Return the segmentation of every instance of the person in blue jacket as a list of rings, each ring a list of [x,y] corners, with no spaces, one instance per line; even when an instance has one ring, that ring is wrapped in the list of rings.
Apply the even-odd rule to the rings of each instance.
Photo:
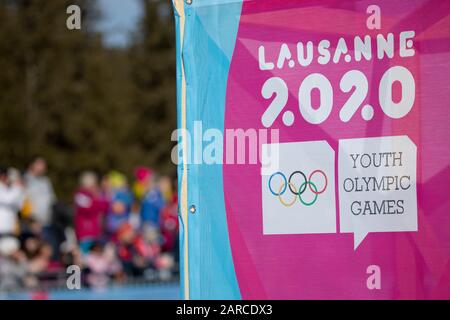
[[[110,202],[109,211],[107,215],[106,224],[107,230],[110,235],[114,238],[116,233],[123,224],[129,221],[131,211],[133,203],[133,197],[132,193],[128,187],[127,183],[126,178],[123,174],[116,172],[112,172],[108,175],[110,186],[109,198]]]
[[[160,213],[165,205],[165,201],[161,192],[157,187],[150,187],[148,191],[144,195],[142,199],[141,206],[140,217],[141,215],[141,220],[143,224],[151,224],[155,226],[159,226],[160,222]]]

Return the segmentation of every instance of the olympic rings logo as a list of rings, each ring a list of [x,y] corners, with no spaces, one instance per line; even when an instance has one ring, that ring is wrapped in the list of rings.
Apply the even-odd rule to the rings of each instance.
[[[328,184],[328,179],[326,174],[321,170],[314,170],[307,179],[306,175],[301,171],[294,171],[288,178],[281,172],[277,172],[271,175],[268,182],[268,186],[271,193],[279,199],[280,203],[287,207],[291,207],[295,203],[298,198],[301,203],[306,206],[310,206],[314,204],[317,200],[319,195],[326,191]],[[316,184],[312,182],[312,177],[320,173],[325,179],[325,183],[324,187],[319,191]],[[308,188],[314,194],[314,198],[312,201],[308,202],[301,197]],[[283,181],[280,186],[274,189],[272,183],[273,177],[280,176]],[[292,180],[295,175],[299,175],[303,178],[303,182],[300,185],[298,189]],[[284,200],[282,196],[285,194],[288,189],[294,196],[292,200],[288,202]]]

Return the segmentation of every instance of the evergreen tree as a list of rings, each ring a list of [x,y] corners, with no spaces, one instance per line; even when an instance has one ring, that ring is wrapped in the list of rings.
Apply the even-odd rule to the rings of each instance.
[[[99,15],[96,0],[0,0],[0,163],[24,169],[32,155],[42,155],[48,160],[51,177],[58,195],[68,200],[77,183],[78,174],[83,170],[97,170],[100,174],[115,168],[129,174],[136,165],[148,165],[165,173],[173,173],[175,169],[169,157],[173,144],[170,140],[171,131],[176,127],[175,63],[174,29],[169,1],[143,1],[142,21],[130,47],[120,48],[108,48],[104,46],[101,36],[95,29],[95,22]],[[77,4],[83,9],[82,30],[67,30],[66,25],[66,8],[72,4]]]
[[[134,89],[132,110],[134,114],[139,116],[134,120],[136,124],[134,134],[145,153],[145,160],[157,168],[167,173],[173,173],[175,169],[170,159],[171,150],[174,144],[170,139],[172,131],[176,128],[176,88],[175,39],[173,18],[169,1],[142,0],[142,5],[144,12],[140,27],[130,51]]]

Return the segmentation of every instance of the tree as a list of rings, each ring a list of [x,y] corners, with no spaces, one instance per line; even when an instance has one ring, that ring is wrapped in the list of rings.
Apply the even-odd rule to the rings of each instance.
[[[0,7],[0,163],[24,169],[31,156],[39,154],[49,161],[50,174],[59,196],[68,200],[77,183],[79,172],[89,169],[102,173],[114,169],[130,174],[136,165],[149,165],[165,173],[173,173],[175,168],[170,159],[172,144],[169,137],[176,124],[175,66],[174,28],[168,1],[143,1],[143,17],[138,31],[134,36],[132,46],[123,48],[108,48],[104,46],[101,35],[95,29],[95,20],[99,18],[96,0],[63,0],[59,1],[37,0],[2,0]],[[82,9],[83,13],[81,30],[68,30],[66,26],[67,6],[77,3]]]
[[[171,150],[174,144],[170,139],[172,131],[176,128],[176,90],[175,35],[173,19],[171,14],[170,1],[141,0],[144,12],[139,31],[136,35],[130,51],[132,78],[134,88],[132,110],[136,117],[135,121],[136,125],[133,134],[143,149],[145,160],[157,168],[167,173],[173,173],[175,169],[170,160]]]

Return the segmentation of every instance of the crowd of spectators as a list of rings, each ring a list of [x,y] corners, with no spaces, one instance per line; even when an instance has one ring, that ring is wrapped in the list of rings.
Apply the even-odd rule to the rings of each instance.
[[[176,272],[178,263],[178,232],[177,195],[174,181],[166,176],[160,176],[148,167],[139,167],[134,170],[134,176],[131,185],[125,175],[117,171],[112,171],[100,177],[96,173],[88,171],[81,174],[79,180],[79,187],[74,191],[73,200],[69,205],[57,200],[51,181],[47,176],[47,165],[45,159],[37,157],[31,161],[24,175],[14,168],[0,167],[0,292],[39,288],[44,283],[49,283],[64,274],[67,267],[73,265],[79,266],[81,271],[81,283],[86,286],[103,287],[114,281],[126,281],[130,279],[150,279],[171,277]]]

